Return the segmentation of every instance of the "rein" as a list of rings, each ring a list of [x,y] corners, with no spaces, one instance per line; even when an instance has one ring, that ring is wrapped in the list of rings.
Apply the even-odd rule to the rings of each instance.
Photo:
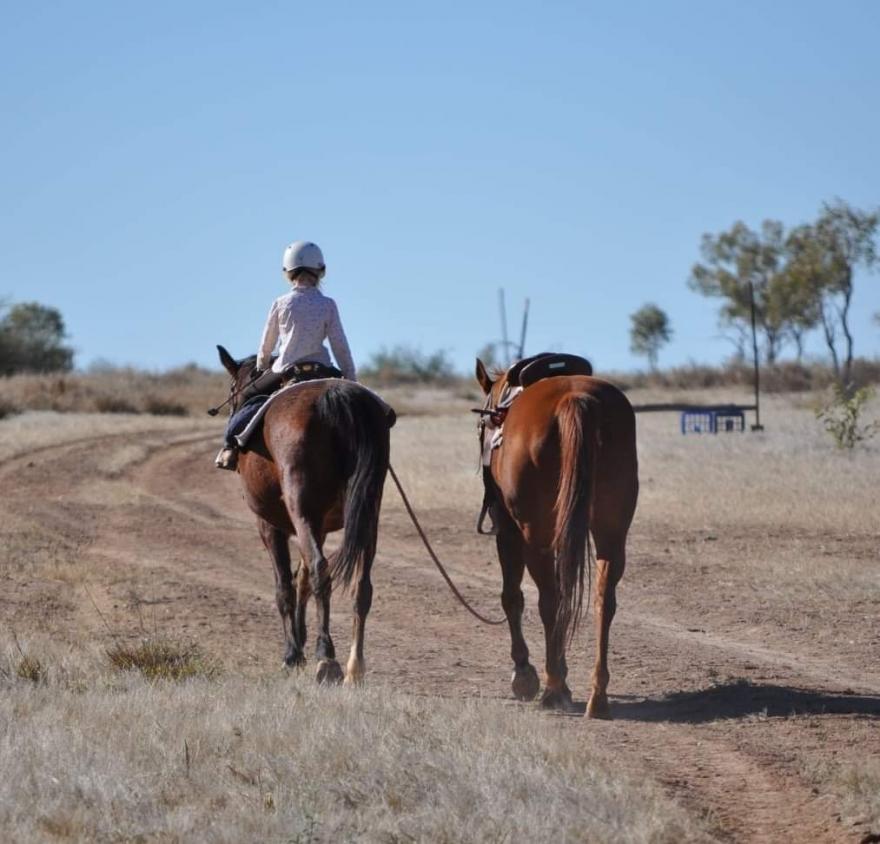
[[[218,415],[221,408],[238,397],[249,388],[255,384],[264,373],[258,372],[249,381],[237,389],[233,386],[227,399],[223,402],[215,407],[208,409],[207,414],[212,417]]]
[[[488,625],[499,625],[505,623],[507,617],[494,620],[484,616],[472,607],[463,596],[453,582],[432,548],[411,506],[407,496],[393,467],[389,463],[389,472],[400,494],[407,512],[417,531],[429,555],[454,595],[465,608],[469,612],[480,621]]]

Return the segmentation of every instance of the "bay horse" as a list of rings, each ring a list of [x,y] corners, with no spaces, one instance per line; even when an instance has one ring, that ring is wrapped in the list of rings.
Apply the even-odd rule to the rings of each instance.
[[[568,710],[573,708],[567,681],[566,649],[576,629],[583,602],[585,569],[588,574],[592,556],[588,535],[594,539],[596,568],[594,606],[597,642],[591,692],[586,711],[587,717],[610,718],[607,694],[609,632],[616,608],[616,587],[624,571],[626,538],[635,510],[638,491],[635,416],[627,397],[611,383],[586,375],[559,375],[532,383],[512,401],[503,422],[501,446],[493,450],[484,474],[488,500],[495,500],[496,541],[503,579],[502,604],[510,630],[514,668],[511,687],[517,699],[532,700],[541,689],[522,631],[523,596],[520,585],[526,568],[537,586],[546,647],[544,707]],[[492,411],[509,394],[507,380],[512,368],[493,379],[478,358],[475,375],[487,397],[487,410]]]
[[[248,508],[256,515],[260,536],[274,563],[277,605],[285,638],[284,665],[300,667],[305,663],[306,611],[310,593],[315,599],[319,631],[316,643],[316,678],[319,683],[339,683],[343,677],[330,633],[330,601],[333,582],[355,583],[354,616],[351,650],[345,673],[345,683],[360,683],[364,673],[364,629],[372,599],[371,568],[375,556],[382,492],[389,461],[391,421],[376,396],[359,384],[338,378],[302,383],[290,392],[279,394],[266,411],[259,432],[254,434],[237,462]],[[230,394],[233,412],[247,396],[255,369],[255,355],[238,362],[221,346],[217,346],[221,362],[233,379]],[[328,561],[322,548],[327,534],[344,528],[340,550]],[[296,572],[292,572],[289,540],[295,535],[302,558]]]

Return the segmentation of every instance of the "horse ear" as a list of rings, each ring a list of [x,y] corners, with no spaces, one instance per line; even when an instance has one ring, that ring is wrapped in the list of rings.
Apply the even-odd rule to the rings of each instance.
[[[484,392],[484,393],[488,395],[493,385],[493,382],[488,373],[482,361],[478,357],[476,360],[476,371],[475,369],[476,378]]]
[[[234,377],[237,375],[239,369],[239,365],[226,349],[221,345],[217,345],[220,360],[225,369]]]

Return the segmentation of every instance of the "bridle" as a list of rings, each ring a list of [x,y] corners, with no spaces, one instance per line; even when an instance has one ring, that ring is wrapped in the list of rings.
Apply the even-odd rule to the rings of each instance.
[[[510,404],[517,393],[513,392],[506,382],[500,392],[498,401],[493,405],[493,390],[490,389],[482,408],[472,408],[470,412],[477,413],[480,417],[478,421],[478,433],[480,444],[481,459],[483,454],[485,434],[488,422],[494,428],[499,428],[503,425],[510,408]]]

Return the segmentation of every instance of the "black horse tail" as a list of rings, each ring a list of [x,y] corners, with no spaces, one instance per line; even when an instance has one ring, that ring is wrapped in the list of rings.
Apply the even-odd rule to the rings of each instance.
[[[558,602],[556,626],[562,642],[570,641],[576,630],[582,613],[585,571],[589,579],[592,555],[589,543],[590,514],[593,492],[597,432],[596,407],[588,396],[570,394],[563,399],[558,409],[557,418],[560,448],[560,483],[555,507],[556,521],[553,541]]]
[[[347,587],[355,577],[371,565],[376,551],[379,515],[384,483],[390,456],[389,420],[384,408],[368,390],[352,382],[341,381],[328,388],[318,401],[316,408],[320,422],[334,432],[335,448],[340,457],[342,470],[347,479],[344,507],[344,527],[341,547],[330,559],[331,576],[334,582],[341,582]]]

